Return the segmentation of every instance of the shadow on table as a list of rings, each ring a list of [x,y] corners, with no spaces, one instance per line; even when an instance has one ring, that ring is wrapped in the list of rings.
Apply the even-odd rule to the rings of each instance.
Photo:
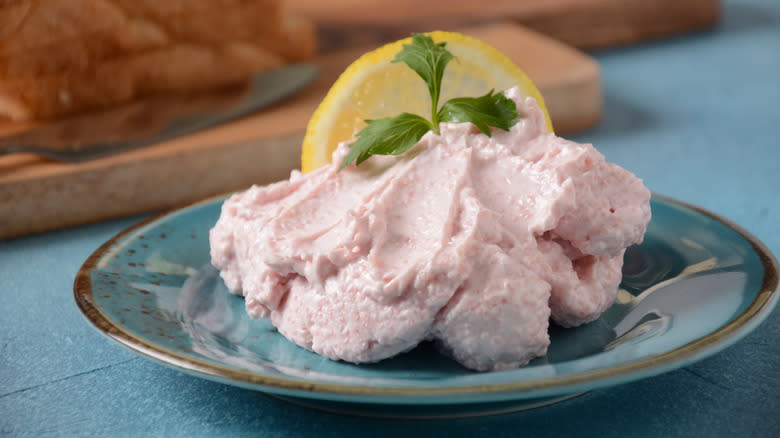
[[[451,436],[476,437],[531,436],[536,437],[559,436],[579,436],[585,431],[608,434],[603,436],[635,436],[641,429],[645,436],[658,415],[665,418],[681,415],[675,412],[675,407],[685,403],[671,403],[667,406],[647,406],[648,400],[657,402],[661,393],[666,400],[682,400],[690,398],[690,385],[680,385],[681,379],[691,379],[690,375],[683,369],[661,377],[605,390],[594,391],[573,399],[546,407],[509,414],[458,419],[416,420],[382,419],[327,413],[297,406],[254,391],[221,385],[193,378],[192,385],[215,386],[201,391],[211,393],[205,405],[219,406],[231,420],[228,424],[222,422],[217,426],[221,434],[236,436],[252,435],[267,436],[277,432],[289,437],[338,437],[405,438]],[[196,413],[204,408],[197,401],[189,400],[199,406],[193,408]],[[700,422],[695,413],[688,412],[689,419]],[[641,393],[648,397],[636,397]],[[666,425],[667,430],[674,425]]]
[[[634,135],[642,131],[649,131],[657,128],[661,123],[658,115],[649,110],[642,107],[641,104],[613,94],[609,90],[605,90],[604,94],[603,109],[603,116],[601,121],[592,131],[584,133],[586,134],[595,132],[608,133],[612,135],[629,134]]]
[[[641,102],[634,101],[629,98],[611,93],[609,89],[604,89],[602,117],[598,124],[587,130],[563,136],[577,142],[600,144],[599,136],[619,137],[626,135],[634,136],[640,133],[655,130],[664,123],[661,119],[661,115],[654,113],[651,108],[642,106]]]
[[[777,27],[780,23],[780,16],[774,13],[775,11],[757,5],[745,4],[728,4],[723,6],[723,13],[721,23],[716,30],[720,32],[725,32],[729,33],[736,32],[741,32],[747,30],[754,30],[758,28],[766,28]]]

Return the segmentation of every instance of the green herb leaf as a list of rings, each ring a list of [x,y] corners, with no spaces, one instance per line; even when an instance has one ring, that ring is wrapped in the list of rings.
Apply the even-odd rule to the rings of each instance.
[[[438,127],[437,112],[442,80],[447,65],[454,57],[446,48],[446,42],[437,43],[429,36],[414,33],[411,44],[404,45],[402,50],[394,58],[393,62],[403,62],[418,74],[427,84],[431,100],[432,123],[434,131],[438,134]]]
[[[374,154],[397,155],[405,152],[417,143],[424,134],[432,129],[438,135],[438,122],[473,122],[484,134],[491,136],[490,127],[495,127],[506,130],[515,124],[518,114],[514,103],[503,95],[492,91],[481,97],[463,97],[451,99],[439,109],[438,102],[445,68],[454,57],[446,48],[446,43],[435,43],[430,36],[414,34],[411,44],[404,45],[402,50],[394,57],[393,62],[403,62],[413,70],[426,82],[431,99],[431,121],[417,115],[404,113],[397,116],[373,120],[366,120],[367,126],[357,133],[357,140],[350,145],[350,150],[340,165],[339,170],[354,162],[358,165]]]
[[[443,122],[470,122],[477,126],[479,130],[487,136],[491,136],[490,127],[495,127],[508,131],[517,121],[518,114],[515,103],[501,93],[495,94],[492,90],[482,97],[467,97],[453,98],[444,104],[439,113],[439,119]]]
[[[417,115],[407,113],[403,113],[397,116],[373,120],[366,120],[367,126],[357,134],[358,139],[350,146],[350,151],[345,157],[340,166],[340,170],[355,160],[358,166],[372,155],[398,155],[405,152],[417,143],[422,136],[432,128],[429,121]]]

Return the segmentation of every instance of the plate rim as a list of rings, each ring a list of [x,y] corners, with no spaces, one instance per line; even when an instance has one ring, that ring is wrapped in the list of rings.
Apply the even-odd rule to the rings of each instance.
[[[315,382],[277,376],[259,374],[197,359],[160,346],[132,334],[116,323],[95,304],[90,274],[121,240],[140,229],[166,218],[224,199],[228,194],[214,196],[151,216],[121,231],[98,247],[84,262],[77,273],[73,284],[74,296],[78,308],[91,325],[114,341],[138,354],[189,373],[220,382],[263,391],[312,398],[331,399],[344,396],[418,397],[513,395],[518,398],[539,396],[538,391],[548,391],[553,394],[581,391],[583,385],[590,385],[592,390],[600,382],[624,383],[639,378],[655,375],[716,353],[738,341],[764,320],[775,306],[778,299],[779,267],[777,259],[761,241],[745,229],[726,218],[701,207],[663,195],[653,193],[651,198],[679,207],[691,210],[717,221],[733,230],[750,244],[764,269],[763,281],[754,299],[745,310],[725,325],[710,333],[669,351],[630,362],[569,375],[508,382],[440,387],[377,387],[325,382]],[[453,398],[447,400],[453,404],[459,401]],[[392,402],[383,398],[382,403]]]

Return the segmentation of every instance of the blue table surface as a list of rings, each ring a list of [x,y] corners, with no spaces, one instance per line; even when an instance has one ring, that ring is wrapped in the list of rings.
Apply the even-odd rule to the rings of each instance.
[[[16,436],[244,436],[288,437],[307,436],[571,436],[581,434],[604,437],[647,436],[780,436],[780,312],[776,311],[748,337],[722,352],[689,366],[651,378],[601,390],[545,408],[498,416],[455,420],[381,420],[322,413],[272,399],[260,393],[198,379],[140,357],[111,342],[94,330],[79,313],[72,298],[72,281],[83,260],[103,242],[140,218],[131,218],[0,242],[0,434]],[[594,54],[602,66],[606,112],[599,127],[575,136],[575,140],[594,143],[609,159],[635,172],[653,191],[696,204],[729,218],[761,239],[776,254],[780,254],[780,81],[780,3],[766,2],[725,2],[723,23],[713,31]]]

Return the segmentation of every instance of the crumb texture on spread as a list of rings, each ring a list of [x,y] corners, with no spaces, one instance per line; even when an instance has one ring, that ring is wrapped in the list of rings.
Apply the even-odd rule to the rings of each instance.
[[[592,145],[573,143],[547,132],[543,115],[531,97],[523,99],[515,88],[505,93],[516,102],[522,118],[510,131],[495,130],[491,138],[479,133],[472,124],[441,124],[441,135],[427,134],[405,156],[376,156],[362,164],[337,171],[336,164],[305,174],[294,171],[289,180],[235,194],[225,202],[220,218],[210,235],[212,261],[233,293],[245,296],[247,312],[254,318],[266,317],[292,342],[333,359],[361,363],[381,360],[411,349],[424,340],[435,340],[443,352],[469,368],[482,371],[514,368],[545,354],[549,344],[548,319],[569,328],[594,320],[613,303],[620,280],[624,248],[641,241],[650,218],[649,192],[637,177],[606,160]],[[334,163],[340,163],[349,146],[343,143],[334,153]]]

